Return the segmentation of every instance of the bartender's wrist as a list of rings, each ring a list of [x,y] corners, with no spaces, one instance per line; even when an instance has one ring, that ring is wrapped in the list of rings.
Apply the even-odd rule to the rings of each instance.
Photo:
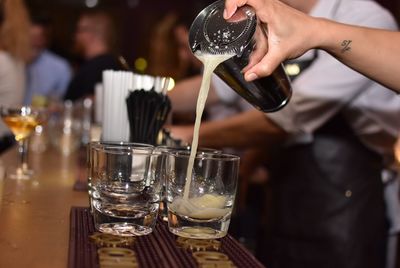
[[[329,21],[323,18],[316,18],[310,17],[309,30],[310,35],[306,38],[308,38],[309,46],[311,48],[317,48],[327,50],[331,45],[332,39],[330,23]]]
[[[338,55],[340,51],[343,47],[342,48],[342,43],[346,41],[350,37],[344,38],[345,34],[344,30],[341,29],[340,24],[326,19],[320,18],[315,18],[316,24],[315,22],[314,30],[315,34],[313,35],[312,42],[314,42],[315,46],[326,51],[331,54]]]

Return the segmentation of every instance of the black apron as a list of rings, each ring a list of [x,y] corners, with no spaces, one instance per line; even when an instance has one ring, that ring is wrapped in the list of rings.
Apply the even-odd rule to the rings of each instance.
[[[284,268],[288,267],[303,268],[383,268],[385,263],[386,227],[383,188],[381,178],[382,160],[380,156],[365,147],[358,139],[342,117],[338,115],[332,119],[324,126],[314,133],[314,140],[312,144],[291,146],[282,150],[277,162],[271,169],[272,207],[271,229],[267,231],[261,242],[262,248],[259,257],[263,258],[268,268]]]

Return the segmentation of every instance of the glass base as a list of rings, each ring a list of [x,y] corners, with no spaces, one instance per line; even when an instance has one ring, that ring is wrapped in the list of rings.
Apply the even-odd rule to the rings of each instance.
[[[216,239],[221,238],[227,235],[227,232],[223,231],[216,230],[209,227],[203,227],[197,226],[199,227],[191,227],[169,228],[170,232],[171,232],[176,235],[182,237],[196,239]]]
[[[179,215],[170,210],[168,212],[168,223],[169,231],[178,236],[187,238],[200,239],[216,239],[221,238],[227,235],[228,230],[230,221],[230,213],[224,217],[220,218],[205,220],[200,220],[187,217]]]
[[[145,206],[138,207],[133,204],[111,204],[99,199],[94,200],[92,196],[93,214],[94,223],[96,229],[101,232],[119,236],[138,236],[147,235],[152,232],[156,222],[159,207],[157,203],[147,207]]]
[[[25,168],[18,167],[17,169],[10,174],[7,174],[7,177],[11,178],[9,179],[24,180],[28,180],[32,177],[34,173],[33,170],[32,170]]]
[[[118,236],[138,236],[147,235],[151,233],[152,232],[152,228],[151,227],[136,225],[138,224],[128,223],[104,223],[106,224],[101,224],[97,226],[97,227],[100,232]]]

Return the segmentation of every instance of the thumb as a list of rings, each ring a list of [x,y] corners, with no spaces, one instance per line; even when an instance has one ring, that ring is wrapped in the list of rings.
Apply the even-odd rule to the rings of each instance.
[[[247,0],[226,0],[225,3],[225,8],[224,13],[223,15],[226,20],[232,17],[235,12],[236,12],[237,8],[242,6],[246,4],[247,2]]]

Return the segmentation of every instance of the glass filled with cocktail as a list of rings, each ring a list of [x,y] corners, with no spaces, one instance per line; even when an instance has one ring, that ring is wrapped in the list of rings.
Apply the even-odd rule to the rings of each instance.
[[[19,164],[15,171],[9,175],[10,178],[19,179],[29,179],[33,173],[28,167],[27,155],[28,153],[28,139],[31,134],[37,125],[38,125],[43,121],[44,115],[44,110],[40,109],[33,108],[28,106],[21,106],[19,107],[1,107],[0,112],[1,118],[10,129],[14,136],[18,144]]]
[[[188,179],[187,170],[191,152],[179,151],[168,153],[166,159],[166,177],[168,220],[169,230],[176,235],[184,237],[200,239],[212,239],[224,237],[227,233],[230,221],[235,198],[238,178],[239,162],[239,157],[232,155],[220,153],[210,153],[198,152],[195,156],[191,175]]]

